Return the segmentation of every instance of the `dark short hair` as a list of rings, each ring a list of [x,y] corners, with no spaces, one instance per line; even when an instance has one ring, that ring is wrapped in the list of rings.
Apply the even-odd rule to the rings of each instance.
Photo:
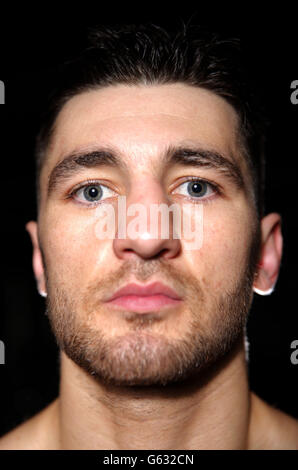
[[[154,84],[182,83],[207,89],[222,97],[234,107],[239,118],[239,137],[252,179],[257,214],[260,219],[264,214],[264,173],[265,159],[264,154],[266,127],[268,123],[261,104],[248,78],[239,38],[229,37],[196,25],[183,25],[174,31],[148,23],[139,25],[102,25],[88,29],[88,42],[85,48],[59,66],[55,72],[55,83],[47,97],[40,115],[40,125],[37,135],[35,149],[37,192],[39,201],[39,177],[49,144],[54,132],[56,119],[64,104],[72,97],[85,91],[117,84],[134,85],[141,84],[149,85]]]

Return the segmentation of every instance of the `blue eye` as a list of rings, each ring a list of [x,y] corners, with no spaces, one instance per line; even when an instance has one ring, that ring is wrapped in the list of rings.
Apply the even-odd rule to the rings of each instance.
[[[98,183],[93,184],[87,184],[73,191],[72,196],[81,202],[86,203],[95,203],[100,201],[110,196],[115,192],[103,185]]]
[[[84,197],[89,201],[97,201],[101,199],[103,191],[102,190],[100,186],[101,185],[96,185],[92,186],[88,186],[84,188],[82,188]]]
[[[207,183],[202,181],[190,181],[187,186],[187,190],[191,196],[196,197],[201,197],[205,195],[207,193],[208,187]]]
[[[213,194],[216,190],[215,186],[208,182],[203,180],[197,180],[193,180],[184,182],[174,191],[177,191],[179,187],[179,193],[183,195],[190,196],[197,199],[203,198],[204,196],[208,196]]]

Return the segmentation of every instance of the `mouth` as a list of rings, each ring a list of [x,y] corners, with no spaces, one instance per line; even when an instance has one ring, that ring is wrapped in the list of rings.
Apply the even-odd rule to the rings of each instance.
[[[182,301],[181,297],[171,288],[159,282],[157,282],[144,286],[133,283],[127,285],[114,293],[112,297],[106,301],[108,305],[139,313],[155,312],[168,307],[178,306]]]

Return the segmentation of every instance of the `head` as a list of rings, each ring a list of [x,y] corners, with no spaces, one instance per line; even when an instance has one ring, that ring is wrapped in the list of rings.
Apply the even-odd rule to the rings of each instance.
[[[90,36],[90,47],[66,64],[46,108],[36,144],[38,202],[38,219],[26,225],[33,242],[33,267],[40,291],[47,292],[47,312],[60,348],[77,364],[98,380],[121,385],[164,385],[199,373],[218,363],[243,341],[245,325],[253,297],[253,287],[266,290],[276,283],[282,249],[279,214],[263,215],[264,126],[243,74],[237,40],[221,38],[215,34],[192,27],[173,33],[152,25],[126,26],[94,30]],[[176,205],[193,221],[192,208],[199,205],[202,213],[202,246],[188,251],[186,239],[174,237],[174,225],[172,220],[168,238],[151,236],[154,227],[139,228],[137,237],[128,235],[124,238],[103,239],[96,235],[96,226],[103,216],[103,202],[113,207],[117,220],[123,216],[116,204],[120,196],[125,196],[127,207],[136,203],[149,210],[154,204]],[[175,290],[180,300],[145,313],[110,303],[109,299],[116,290],[131,282],[146,284],[156,281],[162,282]]]

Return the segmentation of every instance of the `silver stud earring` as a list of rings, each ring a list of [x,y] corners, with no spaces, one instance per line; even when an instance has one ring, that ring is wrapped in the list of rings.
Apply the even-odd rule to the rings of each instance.
[[[38,287],[40,286],[37,287],[39,294],[40,295],[45,298],[47,297],[47,293],[43,290]]]
[[[264,291],[259,289],[255,287],[253,287],[253,291],[258,294],[262,296],[266,296],[270,295],[274,291],[275,285],[272,286],[272,287],[267,290]]]

